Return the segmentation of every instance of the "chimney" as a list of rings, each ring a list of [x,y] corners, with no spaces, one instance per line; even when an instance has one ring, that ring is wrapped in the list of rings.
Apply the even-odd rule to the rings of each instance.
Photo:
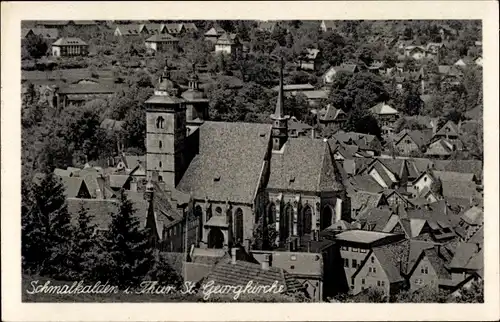
[[[237,248],[232,248],[231,251],[231,264],[234,264],[232,265],[236,264],[236,260]]]
[[[270,265],[269,262],[270,264],[270,256],[269,254],[265,254],[263,259],[261,263],[261,266],[262,270],[268,270]]]

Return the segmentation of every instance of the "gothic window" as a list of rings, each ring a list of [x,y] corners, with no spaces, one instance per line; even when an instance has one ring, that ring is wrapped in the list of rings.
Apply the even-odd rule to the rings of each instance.
[[[280,218],[280,241],[285,242],[288,237],[290,236],[291,222],[293,220],[293,216],[294,214],[292,205],[288,204],[287,204],[284,209],[283,214]]]
[[[329,206],[325,206],[321,217],[321,230],[323,230],[332,225],[332,211],[330,207]]]
[[[269,207],[268,212],[267,224],[270,225],[275,223],[276,221],[276,207],[274,203],[271,203]]]
[[[308,205],[306,205],[303,210],[303,223],[302,230],[304,234],[310,234],[312,230],[312,210],[310,206]]]
[[[164,118],[161,116],[159,116],[156,120],[156,127],[159,128],[163,129],[164,127]]]
[[[243,212],[241,208],[237,208],[235,212],[235,225],[234,238],[236,242],[243,242],[244,232],[243,221]]]

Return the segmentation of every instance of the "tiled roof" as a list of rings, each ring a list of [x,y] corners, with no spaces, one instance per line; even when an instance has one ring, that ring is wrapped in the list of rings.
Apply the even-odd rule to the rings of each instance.
[[[165,34],[156,34],[146,39],[146,42],[178,42],[179,40],[179,39],[167,33]]]
[[[362,175],[357,175],[349,179],[350,184],[356,189],[360,191],[363,191],[375,193],[381,192],[385,189],[377,183],[370,175],[364,174]]]
[[[482,209],[478,207],[474,206],[464,212],[461,216],[461,217],[467,224],[472,225],[481,225],[483,222],[484,218],[484,214],[483,209]]]
[[[400,242],[373,248],[373,252],[386,274],[391,284],[397,282],[404,280],[404,278],[401,274],[401,267],[407,259],[409,250],[409,240],[402,240]]]
[[[425,155],[436,156],[449,156],[453,150],[453,146],[448,140],[444,139],[440,139],[430,144],[426,152],[425,151]]]
[[[288,130],[290,130],[294,129],[300,131],[306,131],[312,129],[312,126],[297,120],[295,117],[291,117],[289,120],[288,125]]]
[[[411,239],[410,242],[409,247],[409,251],[408,256],[405,267],[405,273],[408,274],[412,271],[414,267],[418,262],[417,262],[420,257],[420,256],[424,250],[434,248],[436,244],[432,242],[416,240]]]
[[[320,139],[304,138],[289,138],[283,148],[282,152],[272,154],[270,169],[270,176],[268,184],[268,188],[291,190],[298,190],[314,192],[325,191],[337,191],[341,190],[340,176],[332,158],[330,148],[328,143]],[[306,164],[302,161],[307,159]]]
[[[439,257],[438,251],[434,248],[430,249],[428,249],[424,250],[424,253],[427,258],[431,264],[437,275],[439,279],[445,280],[449,280],[451,279],[451,275],[449,271],[447,270],[446,266],[446,262],[440,255]]]
[[[475,176],[473,173],[465,173],[446,171],[435,171],[437,170],[433,171],[433,175],[443,181],[461,181],[468,182],[474,185],[473,181]]]
[[[420,148],[426,146],[432,137],[432,131],[433,130],[430,129],[426,130],[415,130],[409,131],[403,130],[399,139],[396,140],[395,144],[397,145],[401,140],[407,136],[409,136],[414,143]]]
[[[390,218],[392,214],[392,210],[388,207],[382,208],[366,208],[366,210],[359,215],[357,219],[360,223],[364,224],[364,227],[371,228],[366,230],[380,231],[381,232],[386,225]]]
[[[229,261],[222,261],[217,264],[205,279],[208,282],[213,281],[215,285],[246,286],[251,280],[253,284],[262,285],[272,285],[276,280],[281,287],[281,285],[285,287],[285,293],[297,291],[302,289],[302,285],[281,268],[271,267],[262,270],[261,265],[244,261],[237,260],[235,264],[233,264]]]
[[[205,36],[217,36],[222,34],[225,33],[225,30],[218,26],[215,26],[213,27],[205,33]]]
[[[83,185],[85,185],[83,178],[77,177],[68,177],[65,176],[61,177],[62,182],[65,188],[65,193],[67,197],[68,198],[72,198],[77,197]]]
[[[473,243],[458,243],[458,244],[455,250],[453,258],[449,264],[449,267],[453,269],[464,269],[468,268],[469,263],[479,252],[478,245]],[[475,264],[476,259],[474,259],[471,264]],[[470,267],[473,268],[475,267]]]
[[[23,28],[21,34],[23,38],[27,36],[27,35],[30,31],[34,34],[47,39],[54,39],[58,38],[59,34],[59,33],[58,29],[52,28]]]
[[[346,113],[342,110],[341,109],[337,109],[331,105],[331,104],[327,106],[326,111],[325,110],[323,114],[322,112],[323,110],[320,111],[320,120],[328,122],[329,121],[333,121],[337,120],[340,116],[347,117]]]
[[[77,45],[82,46],[88,46],[88,44],[81,39],[80,38],[72,37],[70,38],[69,36],[68,38],[62,37],[64,38],[60,38],[51,45],[54,46],[73,46]]]
[[[292,275],[298,275],[302,276],[307,275],[316,276],[323,276],[323,266],[322,268],[323,260],[322,255],[317,253],[280,251],[272,252],[271,258],[272,266],[283,269]]]
[[[304,91],[303,94],[306,98],[311,100],[318,99],[326,99],[328,96],[328,92],[324,90],[313,90],[309,91]]]
[[[478,195],[475,185],[470,182],[464,181],[442,181],[442,188],[444,198],[450,197],[463,198],[469,198]]]
[[[192,191],[196,199],[204,199],[248,203],[253,202],[253,197],[258,186],[269,142],[271,125],[265,124],[217,122],[206,122],[199,127],[200,135],[199,154],[193,159],[180,182],[178,188],[183,191]]]
[[[336,235],[335,238],[337,240],[344,241],[361,243],[370,244],[377,241],[391,236],[395,236],[395,234],[380,232],[361,230],[347,230],[349,231],[342,232]]]
[[[193,23],[183,23],[183,25],[186,31],[196,31],[198,30],[197,26]]]

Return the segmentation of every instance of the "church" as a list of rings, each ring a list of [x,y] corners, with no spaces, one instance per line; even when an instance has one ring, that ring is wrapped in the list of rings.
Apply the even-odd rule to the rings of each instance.
[[[179,85],[172,81],[167,63],[153,94],[146,102],[146,171],[148,179],[157,182],[169,195],[176,191],[190,193],[193,199],[194,213],[199,219],[200,225],[197,236],[198,247],[227,249],[235,245],[248,245],[252,239],[254,229],[259,222],[267,227],[274,227],[277,233],[275,244],[284,245],[293,238],[300,238],[306,235],[311,236],[340,220],[349,220],[350,210],[345,204],[346,193],[328,140],[309,137],[288,137],[288,117],[284,103],[283,82],[283,63],[280,70],[280,82],[276,107],[269,124],[234,122],[215,122],[208,119],[208,101],[199,87],[199,81],[194,68],[189,80],[189,89],[182,93]]]

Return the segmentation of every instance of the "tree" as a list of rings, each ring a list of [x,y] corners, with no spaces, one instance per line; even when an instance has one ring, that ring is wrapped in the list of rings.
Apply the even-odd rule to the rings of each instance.
[[[38,35],[29,35],[25,40],[25,47],[27,50],[30,56],[36,59],[38,59],[47,54],[48,48],[47,42],[44,39],[44,38]]]
[[[136,109],[127,114],[123,128],[123,133],[125,141],[125,145],[129,148],[136,148],[144,152],[146,149],[145,145],[146,133],[146,113],[142,110]]]
[[[380,139],[381,137],[381,130],[377,120],[376,120],[374,116],[370,114],[367,110],[360,108],[355,108],[348,113],[348,118],[344,128],[345,131],[350,131],[369,134],[373,135]]]
[[[107,277],[112,276],[111,278],[120,286],[136,286],[138,282],[148,274],[152,268],[154,263],[153,251],[149,242],[148,231],[140,227],[140,223],[138,219],[135,215],[135,210],[132,203],[122,190],[120,193],[118,211],[112,214],[111,222],[108,229],[105,233],[103,242],[104,250],[107,254],[104,257],[108,266],[102,273]]]
[[[72,238],[72,228],[70,222],[70,216],[67,209],[66,199],[62,182],[54,174],[50,173],[39,176],[36,183],[32,185],[24,183],[23,191],[26,195],[23,201],[22,214],[22,245],[23,269],[28,272],[51,276],[57,278],[64,277],[67,270],[67,260]]]
[[[404,106],[403,104],[404,110],[403,108],[404,113],[411,116],[418,115],[419,115],[423,105],[423,101],[421,99],[417,89],[413,86],[411,86],[411,87],[407,89],[403,95],[404,97]]]
[[[484,303],[484,283],[481,279],[480,281],[474,280],[469,288],[461,288],[459,296],[452,299],[452,302],[461,303]]]
[[[94,235],[96,226],[93,222],[93,215],[89,214],[87,210],[82,203],[79,210],[77,223],[73,233],[73,242],[68,257],[69,270],[66,275],[68,276],[70,280],[87,279],[93,279],[94,274],[93,271],[96,258],[95,257],[97,246],[96,240],[98,237]]]

